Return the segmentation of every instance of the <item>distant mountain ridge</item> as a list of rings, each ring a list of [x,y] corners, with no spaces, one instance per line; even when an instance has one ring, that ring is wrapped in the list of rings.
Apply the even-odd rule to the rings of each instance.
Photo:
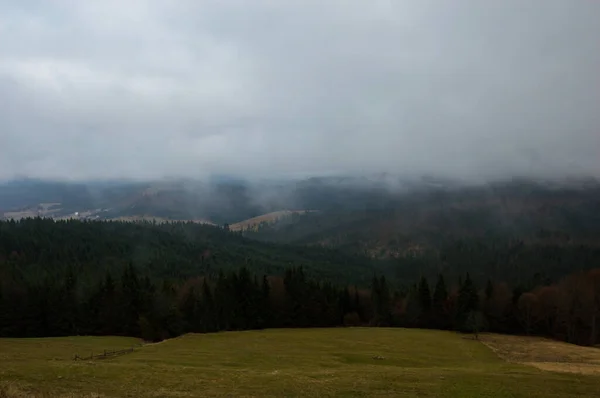
[[[595,266],[600,255],[600,185],[595,180],[543,181],[516,179],[485,184],[469,184],[439,181],[401,180],[391,185],[379,179],[326,177],[298,181],[222,182],[174,180],[104,184],[33,182],[0,185],[0,206],[18,205],[2,212],[3,218],[47,217],[57,219],[71,218],[96,220],[153,221],[160,227],[167,221],[183,220],[201,224],[214,224],[228,228],[214,228],[224,234],[244,238],[249,250],[262,250],[271,246],[299,252],[299,259],[316,250],[333,250],[343,254],[337,266],[341,276],[348,260],[374,261],[380,272],[404,281],[415,281],[422,275],[432,277],[441,272],[456,276],[469,271],[480,282],[491,275],[518,281],[541,274],[552,278]],[[364,279],[370,271],[368,267],[360,272]],[[324,262],[316,268],[328,267]]]
[[[438,241],[445,236],[461,237],[506,234],[537,236],[543,231],[554,235],[568,233],[582,239],[600,232],[600,185],[596,179],[536,180],[519,178],[482,184],[475,184],[435,177],[403,178],[387,174],[371,176],[336,176],[284,181],[246,181],[231,177],[220,177],[205,181],[183,180],[60,182],[26,179],[0,184],[0,217],[19,218],[39,216],[57,218],[190,220],[215,224],[243,225],[248,220],[270,213],[284,215],[265,227],[248,234],[250,238],[290,243],[360,246],[370,251],[396,247],[413,246]],[[286,214],[293,210],[315,210],[319,213],[302,215]]]
[[[437,247],[448,241],[459,239],[523,239],[530,241],[600,244],[600,185],[593,181],[572,182],[564,185],[516,180],[493,184],[445,189],[417,189],[392,198],[388,197],[381,199],[382,206],[372,206],[361,209],[342,208],[311,214],[289,216],[274,223],[266,224],[246,233],[248,237],[275,242],[344,247],[350,250],[366,252],[375,257],[401,256],[426,247]]]

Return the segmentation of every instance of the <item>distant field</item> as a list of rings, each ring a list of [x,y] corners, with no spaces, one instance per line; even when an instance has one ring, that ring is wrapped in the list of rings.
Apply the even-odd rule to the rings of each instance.
[[[33,206],[13,211],[3,212],[5,213],[0,214],[0,218],[13,219],[18,220],[24,218],[33,218],[39,216],[46,217],[50,217],[60,212],[62,208],[58,207],[62,204],[60,203],[41,203],[36,206]]]
[[[216,225],[208,220],[197,219],[175,220],[163,217],[160,217],[147,215],[145,216],[122,216],[108,219],[105,221],[114,221],[135,222],[148,221],[152,222],[153,221],[159,224],[170,222],[192,222],[202,224]]]
[[[312,211],[308,210],[283,210],[265,214],[242,221],[234,224],[230,225],[230,230],[237,231],[256,227],[260,224],[264,222],[270,223],[274,222],[283,217],[293,214],[303,214]]]
[[[192,222],[202,224],[216,225],[213,222],[202,219],[192,219],[176,220],[162,217],[147,215],[140,215],[122,216],[111,218],[102,218],[98,216],[100,209],[69,213],[69,214],[57,215],[63,210],[55,206],[61,204],[41,204],[37,207],[33,207],[19,211],[11,211],[0,214],[0,219],[12,219],[19,220],[25,218],[45,217],[57,220],[80,219],[89,219],[103,221],[139,222],[144,221],[155,222],[159,224],[167,222]]]
[[[600,391],[600,376],[585,374],[548,371],[514,362],[529,362],[539,343],[544,350],[544,357],[537,360],[570,359],[564,354],[574,350],[576,361],[588,361],[593,366],[594,348],[582,355],[579,347],[533,339],[508,338],[494,335],[484,336],[485,344],[490,344],[501,355],[515,361],[507,362],[482,343],[456,333],[410,329],[336,328],[332,329],[275,330],[188,335],[161,343],[141,346],[132,353],[112,359],[88,361],[72,361],[73,354],[86,355],[106,349],[126,348],[139,343],[136,339],[113,337],[82,337],[35,339],[0,339],[0,397],[175,397],[258,396],[287,397],[291,396],[402,397],[596,397]],[[522,347],[527,354],[518,356]]]

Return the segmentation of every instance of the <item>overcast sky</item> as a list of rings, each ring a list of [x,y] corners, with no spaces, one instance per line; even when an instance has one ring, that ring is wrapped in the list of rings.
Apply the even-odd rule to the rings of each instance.
[[[201,176],[213,173],[250,176],[313,175],[334,172],[382,172],[488,178],[511,175],[600,175],[600,1],[545,0],[533,1],[431,1],[191,0],[166,1],[118,0],[0,0],[0,179],[16,176],[82,178]]]

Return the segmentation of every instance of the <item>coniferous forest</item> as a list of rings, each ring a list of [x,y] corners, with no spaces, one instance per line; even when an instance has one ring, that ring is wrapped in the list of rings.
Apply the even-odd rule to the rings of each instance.
[[[138,336],[150,341],[158,341],[185,333],[289,327],[380,326],[435,328],[470,332],[491,331],[505,333],[542,335],[578,344],[594,345],[600,342],[600,267],[600,252],[593,246],[580,244],[531,246],[523,242],[508,243],[459,241],[447,244],[435,255],[386,262],[321,247],[292,246],[253,241],[222,228],[190,223],[144,223],[61,221],[36,218],[0,222],[0,336],[26,337],[76,335],[117,335]]]

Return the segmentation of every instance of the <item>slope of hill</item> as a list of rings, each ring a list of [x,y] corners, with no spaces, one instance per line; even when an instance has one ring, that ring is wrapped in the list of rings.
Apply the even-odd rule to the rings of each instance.
[[[479,397],[556,397],[592,397],[597,395],[599,376],[541,371],[529,366],[505,362],[479,342],[453,333],[415,329],[359,328],[336,328],[332,329],[274,330],[209,334],[190,334],[158,344],[141,345],[135,339],[110,337],[80,337],[39,339],[0,339],[0,349],[5,360],[0,362],[0,373],[5,375],[0,383],[0,396],[9,398],[26,397],[85,397],[166,396],[206,397],[265,396],[313,397],[334,396]],[[109,360],[72,362],[71,357],[76,354],[100,353],[107,349],[124,349],[133,346],[135,352]],[[566,352],[572,347],[566,344],[554,343]],[[599,366],[590,359],[584,364],[591,368]],[[553,358],[554,350],[544,352],[546,357]],[[523,346],[513,345],[518,351]]]
[[[398,196],[384,207],[353,210],[322,211],[303,215],[293,214],[279,219],[276,223],[262,224],[257,229],[244,232],[245,236],[256,240],[339,248],[350,253],[395,261],[398,277],[417,278],[421,275],[431,276],[441,271],[456,275],[467,271],[480,280],[488,277],[503,278],[516,282],[537,276],[555,278],[578,269],[591,268],[600,258],[600,186],[593,184],[571,186],[565,185],[554,186],[517,181],[502,184],[444,189],[425,189]]]
[[[251,199],[248,185],[235,182],[218,182],[214,183],[182,180],[137,182],[101,183],[96,182],[74,183],[29,180],[0,184],[0,218],[15,219],[34,216],[44,216],[56,218],[115,219],[122,217],[157,217],[174,220],[202,220],[217,224],[233,223],[271,211],[280,209],[256,204]],[[47,203],[54,203],[52,213],[43,207]]]
[[[32,215],[79,218],[105,219],[134,216],[143,217],[151,216],[177,220],[196,219],[206,220],[216,224],[233,224],[268,213],[292,209],[307,209],[325,211],[343,210],[356,211],[387,208],[396,201],[403,192],[443,186],[451,187],[453,183],[427,180],[400,180],[386,176],[375,176],[371,178],[345,177],[312,178],[304,180],[272,181],[249,181],[218,178],[205,181],[183,180],[99,182],[95,181],[74,183],[53,181],[21,180],[0,184],[0,218],[18,218]],[[40,208],[45,203],[56,203],[52,213]]]
[[[294,214],[304,214],[309,213],[315,211],[307,210],[282,210],[273,212],[272,212],[255,217],[230,225],[229,228],[232,231],[247,231],[254,230],[258,229],[261,225],[277,223],[276,222],[281,219],[290,216]]]
[[[293,266],[303,266],[307,273],[319,278],[344,281],[348,283],[368,283],[379,263],[363,257],[352,256],[336,250],[256,242],[214,226],[197,223],[131,223],[109,221],[105,222],[59,221],[38,218],[6,222],[0,221],[0,276],[10,274],[16,278],[42,278],[62,272],[67,265],[79,267],[91,279],[103,275],[106,269],[121,269],[129,262],[149,276],[161,278],[182,278],[216,274],[221,270],[233,270],[245,265],[258,274],[282,274],[284,270]]]
[[[341,210],[289,216],[252,231],[248,231],[246,235],[255,239],[291,243],[316,244],[339,246],[360,247],[375,255],[383,254],[394,256],[402,254],[403,250],[425,246],[434,247],[449,239],[488,238],[518,238],[530,241],[597,242],[600,235],[600,185],[595,185],[585,188],[551,187],[529,183],[511,183],[449,190],[414,191],[395,197],[393,201],[381,208],[370,207],[359,210]]]
[[[7,216],[41,215],[57,218],[77,218],[101,220],[188,220],[200,223],[227,224],[234,230],[242,230],[245,237],[264,242],[330,247],[342,250],[351,256],[385,259],[410,280],[424,273],[428,275],[451,268],[477,272],[483,277],[493,266],[500,275],[509,267],[515,268],[508,276],[526,280],[542,270],[551,275],[561,275],[574,269],[587,268],[600,244],[600,184],[594,180],[548,181],[514,180],[478,185],[435,179],[399,179],[389,176],[370,178],[314,178],[298,181],[252,182],[227,179],[203,182],[182,180],[129,183],[54,184],[47,182],[27,181],[0,186],[0,206],[15,202],[19,194],[23,204],[33,203],[33,207],[17,209],[3,213]],[[479,260],[466,261],[463,257],[452,264],[444,258],[457,259],[456,252],[464,251],[461,246],[478,253]],[[290,212],[285,209],[312,209],[310,213]],[[543,270],[537,258],[550,258]],[[532,262],[528,268],[525,260]]]

